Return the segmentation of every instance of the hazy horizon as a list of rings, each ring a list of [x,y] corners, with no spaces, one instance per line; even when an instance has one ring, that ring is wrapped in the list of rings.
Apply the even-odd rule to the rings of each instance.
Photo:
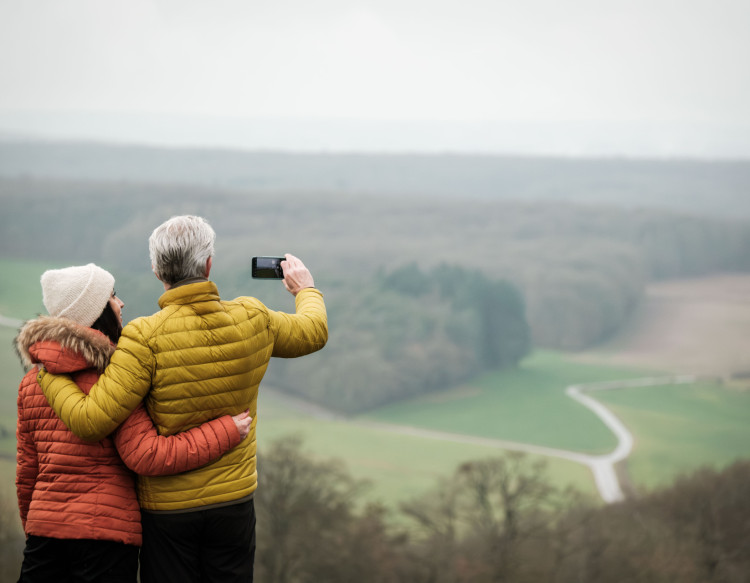
[[[4,80],[0,101],[0,133],[59,139],[87,139],[160,145],[320,151],[443,152],[577,156],[750,158],[750,38],[744,29],[750,20],[750,4],[739,0],[646,1],[532,0],[522,4],[481,0],[467,4],[451,0],[322,0],[313,4],[292,0],[271,4],[161,0],[99,3],[95,0],[41,1],[33,3],[0,2],[0,74]]]
[[[139,113],[50,113],[18,112],[12,114],[0,113],[0,139],[83,141],[172,148],[205,148],[312,153],[441,154],[585,158],[614,158],[736,160],[750,159],[750,133],[739,128],[708,124],[585,122],[496,122],[388,120],[292,118],[240,118],[216,116]]]

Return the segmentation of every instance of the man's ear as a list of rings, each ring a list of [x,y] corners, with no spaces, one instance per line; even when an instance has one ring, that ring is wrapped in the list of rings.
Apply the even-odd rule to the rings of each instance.
[[[154,267],[152,264],[152,271],[157,279],[162,282],[163,285],[165,290],[169,290],[171,286],[168,284],[162,281],[161,279],[156,272]]]
[[[209,276],[212,265],[212,257],[207,258],[206,267],[205,277],[208,278]]]

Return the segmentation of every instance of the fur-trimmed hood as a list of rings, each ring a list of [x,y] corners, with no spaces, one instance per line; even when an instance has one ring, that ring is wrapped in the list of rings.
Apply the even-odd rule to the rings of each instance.
[[[20,330],[15,341],[15,347],[24,367],[28,369],[39,362],[47,367],[50,354],[58,356],[62,354],[78,356],[82,368],[94,368],[101,372],[106,368],[115,347],[105,335],[94,329],[82,326],[68,319],[48,316],[41,316],[25,323]],[[46,350],[38,350],[43,344]]]

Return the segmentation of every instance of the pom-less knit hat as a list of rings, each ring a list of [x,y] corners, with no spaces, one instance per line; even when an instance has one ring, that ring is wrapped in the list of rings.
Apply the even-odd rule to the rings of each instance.
[[[67,318],[81,325],[89,327],[97,320],[106,306],[114,290],[114,278],[110,273],[91,263],[84,266],[77,266],[45,271],[41,277],[44,305],[51,316]]]

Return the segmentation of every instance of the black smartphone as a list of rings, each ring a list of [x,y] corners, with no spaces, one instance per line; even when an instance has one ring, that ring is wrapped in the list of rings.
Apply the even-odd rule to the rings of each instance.
[[[283,279],[284,277],[283,271],[280,263],[286,259],[283,257],[267,257],[252,257],[252,270],[251,272],[252,278],[265,279]]]

